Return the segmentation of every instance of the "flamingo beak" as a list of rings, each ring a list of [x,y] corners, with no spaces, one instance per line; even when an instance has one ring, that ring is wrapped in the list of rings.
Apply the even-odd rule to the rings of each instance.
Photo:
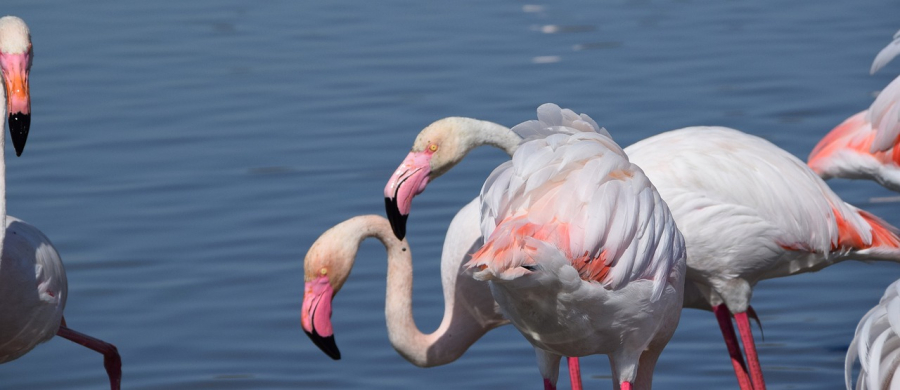
[[[430,164],[432,154],[424,152],[410,152],[389,180],[384,190],[386,212],[394,234],[400,240],[405,239],[406,229],[406,223],[411,207],[412,198],[423,192],[429,181],[429,176],[431,172]]]
[[[7,97],[7,103],[8,123],[16,155],[20,156],[24,148],[30,128],[30,95],[28,79],[32,53],[30,49],[24,53],[12,54],[0,52],[0,67],[2,71]]]
[[[332,302],[334,290],[326,276],[320,276],[314,280],[306,283],[301,315],[301,324],[305,332],[317,347],[333,359],[338,361],[341,357],[340,352],[335,343],[331,321],[332,309]]]

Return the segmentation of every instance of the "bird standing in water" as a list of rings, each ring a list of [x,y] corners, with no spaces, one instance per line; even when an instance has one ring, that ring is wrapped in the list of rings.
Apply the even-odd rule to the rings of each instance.
[[[482,211],[481,230],[486,242],[469,263],[476,279],[489,281],[494,299],[512,323],[534,347],[545,389],[555,389],[561,357],[606,354],[610,358],[615,384],[626,390],[651,388],[654,365],[677,327],[682,305],[685,268],[684,242],[667,207],[640,168],[630,162],[621,148],[591,118],[547,103],[538,108],[538,120],[525,122],[512,129],[526,141],[517,149],[511,161],[500,165],[486,181],[481,193]]]

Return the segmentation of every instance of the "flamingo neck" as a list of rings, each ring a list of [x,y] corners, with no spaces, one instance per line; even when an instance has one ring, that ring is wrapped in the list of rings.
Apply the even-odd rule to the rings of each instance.
[[[463,142],[465,152],[480,146],[485,145],[492,146],[503,150],[511,157],[523,139],[506,127],[492,122],[468,118],[459,118],[461,121],[461,135]]]
[[[443,144],[440,152],[434,154],[431,158],[431,171],[429,177],[433,180],[447,172],[453,167],[462,161],[470,151],[484,145],[491,146],[501,149],[510,156],[514,153],[522,139],[507,127],[491,122],[465,117],[447,117],[434,123],[420,133],[413,148],[413,152],[424,151],[427,146],[428,140],[432,138],[434,131],[454,141]]]
[[[470,334],[476,334],[453,323],[453,310],[446,310],[440,325],[437,330],[430,334],[425,334],[416,326],[412,311],[412,290],[413,280],[412,257],[408,242],[396,239],[387,221],[382,217],[373,215],[351,219],[357,223],[346,225],[343,242],[353,245],[357,248],[362,241],[370,237],[378,238],[386,248],[388,256],[387,285],[385,311],[389,339],[392,345],[399,354],[412,363],[421,367],[429,367],[448,363],[458,358],[475,340],[470,340]],[[349,273],[353,261],[343,272]],[[444,304],[452,306],[452,300]],[[453,338],[447,337],[453,332]]]

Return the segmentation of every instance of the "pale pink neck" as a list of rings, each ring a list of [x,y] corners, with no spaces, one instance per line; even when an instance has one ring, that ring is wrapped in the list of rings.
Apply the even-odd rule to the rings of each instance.
[[[408,242],[396,240],[387,220],[382,217],[373,215],[358,217],[350,220],[351,224],[342,229],[345,233],[344,242],[355,244],[357,249],[360,242],[370,236],[378,239],[386,246],[388,257],[387,284],[385,312],[389,338],[394,348],[406,359],[415,365],[425,367],[449,363],[459,357],[482,333],[474,334],[463,324],[463,329],[453,325],[452,310],[446,310],[440,326],[432,334],[424,334],[417,328],[412,312],[412,257]],[[351,261],[355,258],[355,249]],[[448,337],[453,332],[453,338]]]

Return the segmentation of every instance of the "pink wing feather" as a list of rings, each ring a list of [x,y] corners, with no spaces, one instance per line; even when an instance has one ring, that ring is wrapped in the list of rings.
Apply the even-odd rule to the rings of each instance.
[[[526,140],[515,153],[512,160],[498,167],[487,180],[482,190],[482,234],[488,238],[482,250],[475,254],[469,265],[487,270],[497,277],[511,279],[528,273],[534,267],[540,267],[542,248],[534,239],[558,249],[578,271],[583,280],[599,282],[610,289],[618,289],[636,279],[654,279],[654,299],[658,298],[676,261],[684,257],[684,243],[665,204],[640,168],[630,162],[622,149],[591,118],[546,103],[538,109],[538,120],[523,123],[512,129]]]

